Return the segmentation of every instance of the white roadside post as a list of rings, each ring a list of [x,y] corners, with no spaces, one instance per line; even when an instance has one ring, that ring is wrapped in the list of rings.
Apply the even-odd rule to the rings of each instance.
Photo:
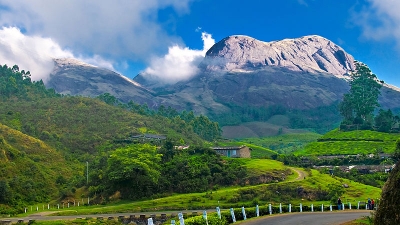
[[[178,217],[180,221],[180,224],[183,225],[184,225],[184,218],[182,213],[178,213]]]
[[[357,209],[359,210],[360,208],[360,201],[358,201]]]
[[[272,207],[270,203],[269,206],[269,214],[272,215]]]
[[[314,212],[314,208],[312,203],[311,206],[311,212]]]
[[[300,212],[302,212],[302,203],[300,203]]]
[[[221,214],[220,207],[216,207],[216,209],[219,219],[221,219]]]
[[[279,213],[282,213],[282,203],[280,203],[279,209]]]
[[[322,203],[321,208],[321,212],[325,211],[324,210],[324,205]]]
[[[260,206],[256,205],[256,216],[259,217],[259,207]]]
[[[291,204],[289,204],[289,213],[291,213]]]
[[[230,208],[231,218],[232,216],[232,220],[235,224],[236,220],[233,208]]]
[[[330,205],[330,210],[332,213],[332,205]]]
[[[207,211],[205,209],[203,212],[203,217],[206,221],[206,225],[208,225]]]
[[[49,204],[48,204],[47,208],[49,211],[50,207]]]
[[[147,225],[155,225],[153,223],[153,219],[152,218],[148,218],[148,222]]]
[[[351,203],[349,201],[348,205],[349,203],[349,208],[351,211]]]
[[[245,209],[246,208],[242,207],[242,211],[243,219],[246,220],[247,219],[245,211]]]
[[[345,206],[344,202],[343,204],[342,202],[342,210],[344,210]]]

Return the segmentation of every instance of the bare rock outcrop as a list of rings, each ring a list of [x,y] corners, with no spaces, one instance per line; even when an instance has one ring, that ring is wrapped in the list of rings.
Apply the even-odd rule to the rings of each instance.
[[[266,66],[281,67],[294,71],[316,73],[328,73],[341,78],[347,75],[350,71],[355,69],[354,64],[354,58],[343,50],[342,48],[331,41],[320,36],[314,35],[293,39],[286,39],[279,41],[266,42],[260,41],[248,36],[239,35],[236,35],[225,38],[217,43],[206,53],[206,57],[201,66],[207,70],[221,70],[239,72],[245,72],[249,70],[259,69]]]

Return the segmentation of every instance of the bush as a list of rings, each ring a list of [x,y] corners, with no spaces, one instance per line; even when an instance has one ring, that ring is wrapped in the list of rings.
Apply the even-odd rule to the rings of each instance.
[[[227,217],[221,216],[221,219],[214,213],[210,215],[209,214],[207,218],[208,222],[208,225],[227,225],[228,223],[228,222],[226,218]],[[185,220],[185,225],[204,225],[206,224],[206,220],[202,217],[204,216],[196,216]],[[178,223],[179,225],[179,222]]]

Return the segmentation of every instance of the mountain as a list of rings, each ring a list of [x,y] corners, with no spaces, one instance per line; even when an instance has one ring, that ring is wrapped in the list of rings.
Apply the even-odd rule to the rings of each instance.
[[[354,68],[354,59],[340,47],[332,42],[322,37],[314,35],[293,39],[286,39],[281,41],[263,42],[247,36],[236,35],[225,38],[209,49],[203,61],[200,65],[201,73],[189,81],[181,82],[171,86],[167,86],[162,89],[158,88],[158,92],[171,93],[162,96],[168,99],[167,103],[175,107],[188,107],[198,113],[221,113],[229,111],[232,105],[258,107],[267,107],[278,105],[291,109],[306,110],[333,104],[341,100],[344,93],[349,90],[348,75]],[[393,87],[385,86],[382,90],[382,96],[380,101],[384,107],[400,107],[400,92]],[[145,84],[143,75],[133,79]]]
[[[239,35],[226,37],[207,51],[204,65],[207,70],[219,70],[243,72],[250,71],[268,66],[277,67],[283,67],[291,71],[299,72],[320,73],[328,73],[340,77],[344,77],[350,71],[355,69],[353,62],[354,60],[352,56],[348,54],[340,47],[329,40],[316,35],[302,37],[295,39],[286,39],[281,41],[263,42],[247,36]]]
[[[292,39],[286,39],[279,41],[265,42],[243,35],[233,35],[223,39],[208,50],[205,57],[199,65],[200,72],[196,76],[189,80],[167,85],[147,78],[145,74],[140,74],[131,81],[120,75],[105,69],[98,68],[70,60],[55,60],[55,69],[47,85],[62,93],[94,96],[108,92],[125,102],[132,100],[138,103],[146,103],[151,107],[155,108],[161,105],[170,106],[178,110],[192,110],[197,114],[205,114],[225,125],[239,124],[243,122],[260,121],[266,122],[273,115],[287,115],[292,128],[311,128],[325,127],[328,131],[341,120],[336,106],[342,99],[344,93],[349,90],[349,74],[355,69],[354,58],[338,45],[327,39],[317,35],[313,35]],[[379,102],[383,108],[400,109],[400,90],[393,86],[385,84],[381,91]],[[282,124],[283,128],[287,126]]]
[[[54,68],[49,79],[46,83],[46,87],[52,88],[57,92],[63,94],[95,97],[104,93],[109,93],[124,102],[133,101],[142,104],[146,103],[150,106],[156,104],[153,100],[154,93],[151,90],[147,89],[136,82],[108,69],[101,68],[88,64],[82,62],[78,60],[69,58],[64,58],[62,59],[54,59]]]

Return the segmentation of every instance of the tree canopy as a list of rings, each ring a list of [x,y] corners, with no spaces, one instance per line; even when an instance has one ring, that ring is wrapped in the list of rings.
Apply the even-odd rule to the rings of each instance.
[[[350,82],[350,91],[343,96],[343,100],[340,104],[340,112],[344,119],[344,124],[357,125],[362,125],[371,127],[373,120],[373,113],[375,109],[379,106],[378,99],[382,85],[383,81],[379,81],[376,75],[372,73],[370,69],[365,64],[355,61],[356,70],[350,74],[351,79]]]

